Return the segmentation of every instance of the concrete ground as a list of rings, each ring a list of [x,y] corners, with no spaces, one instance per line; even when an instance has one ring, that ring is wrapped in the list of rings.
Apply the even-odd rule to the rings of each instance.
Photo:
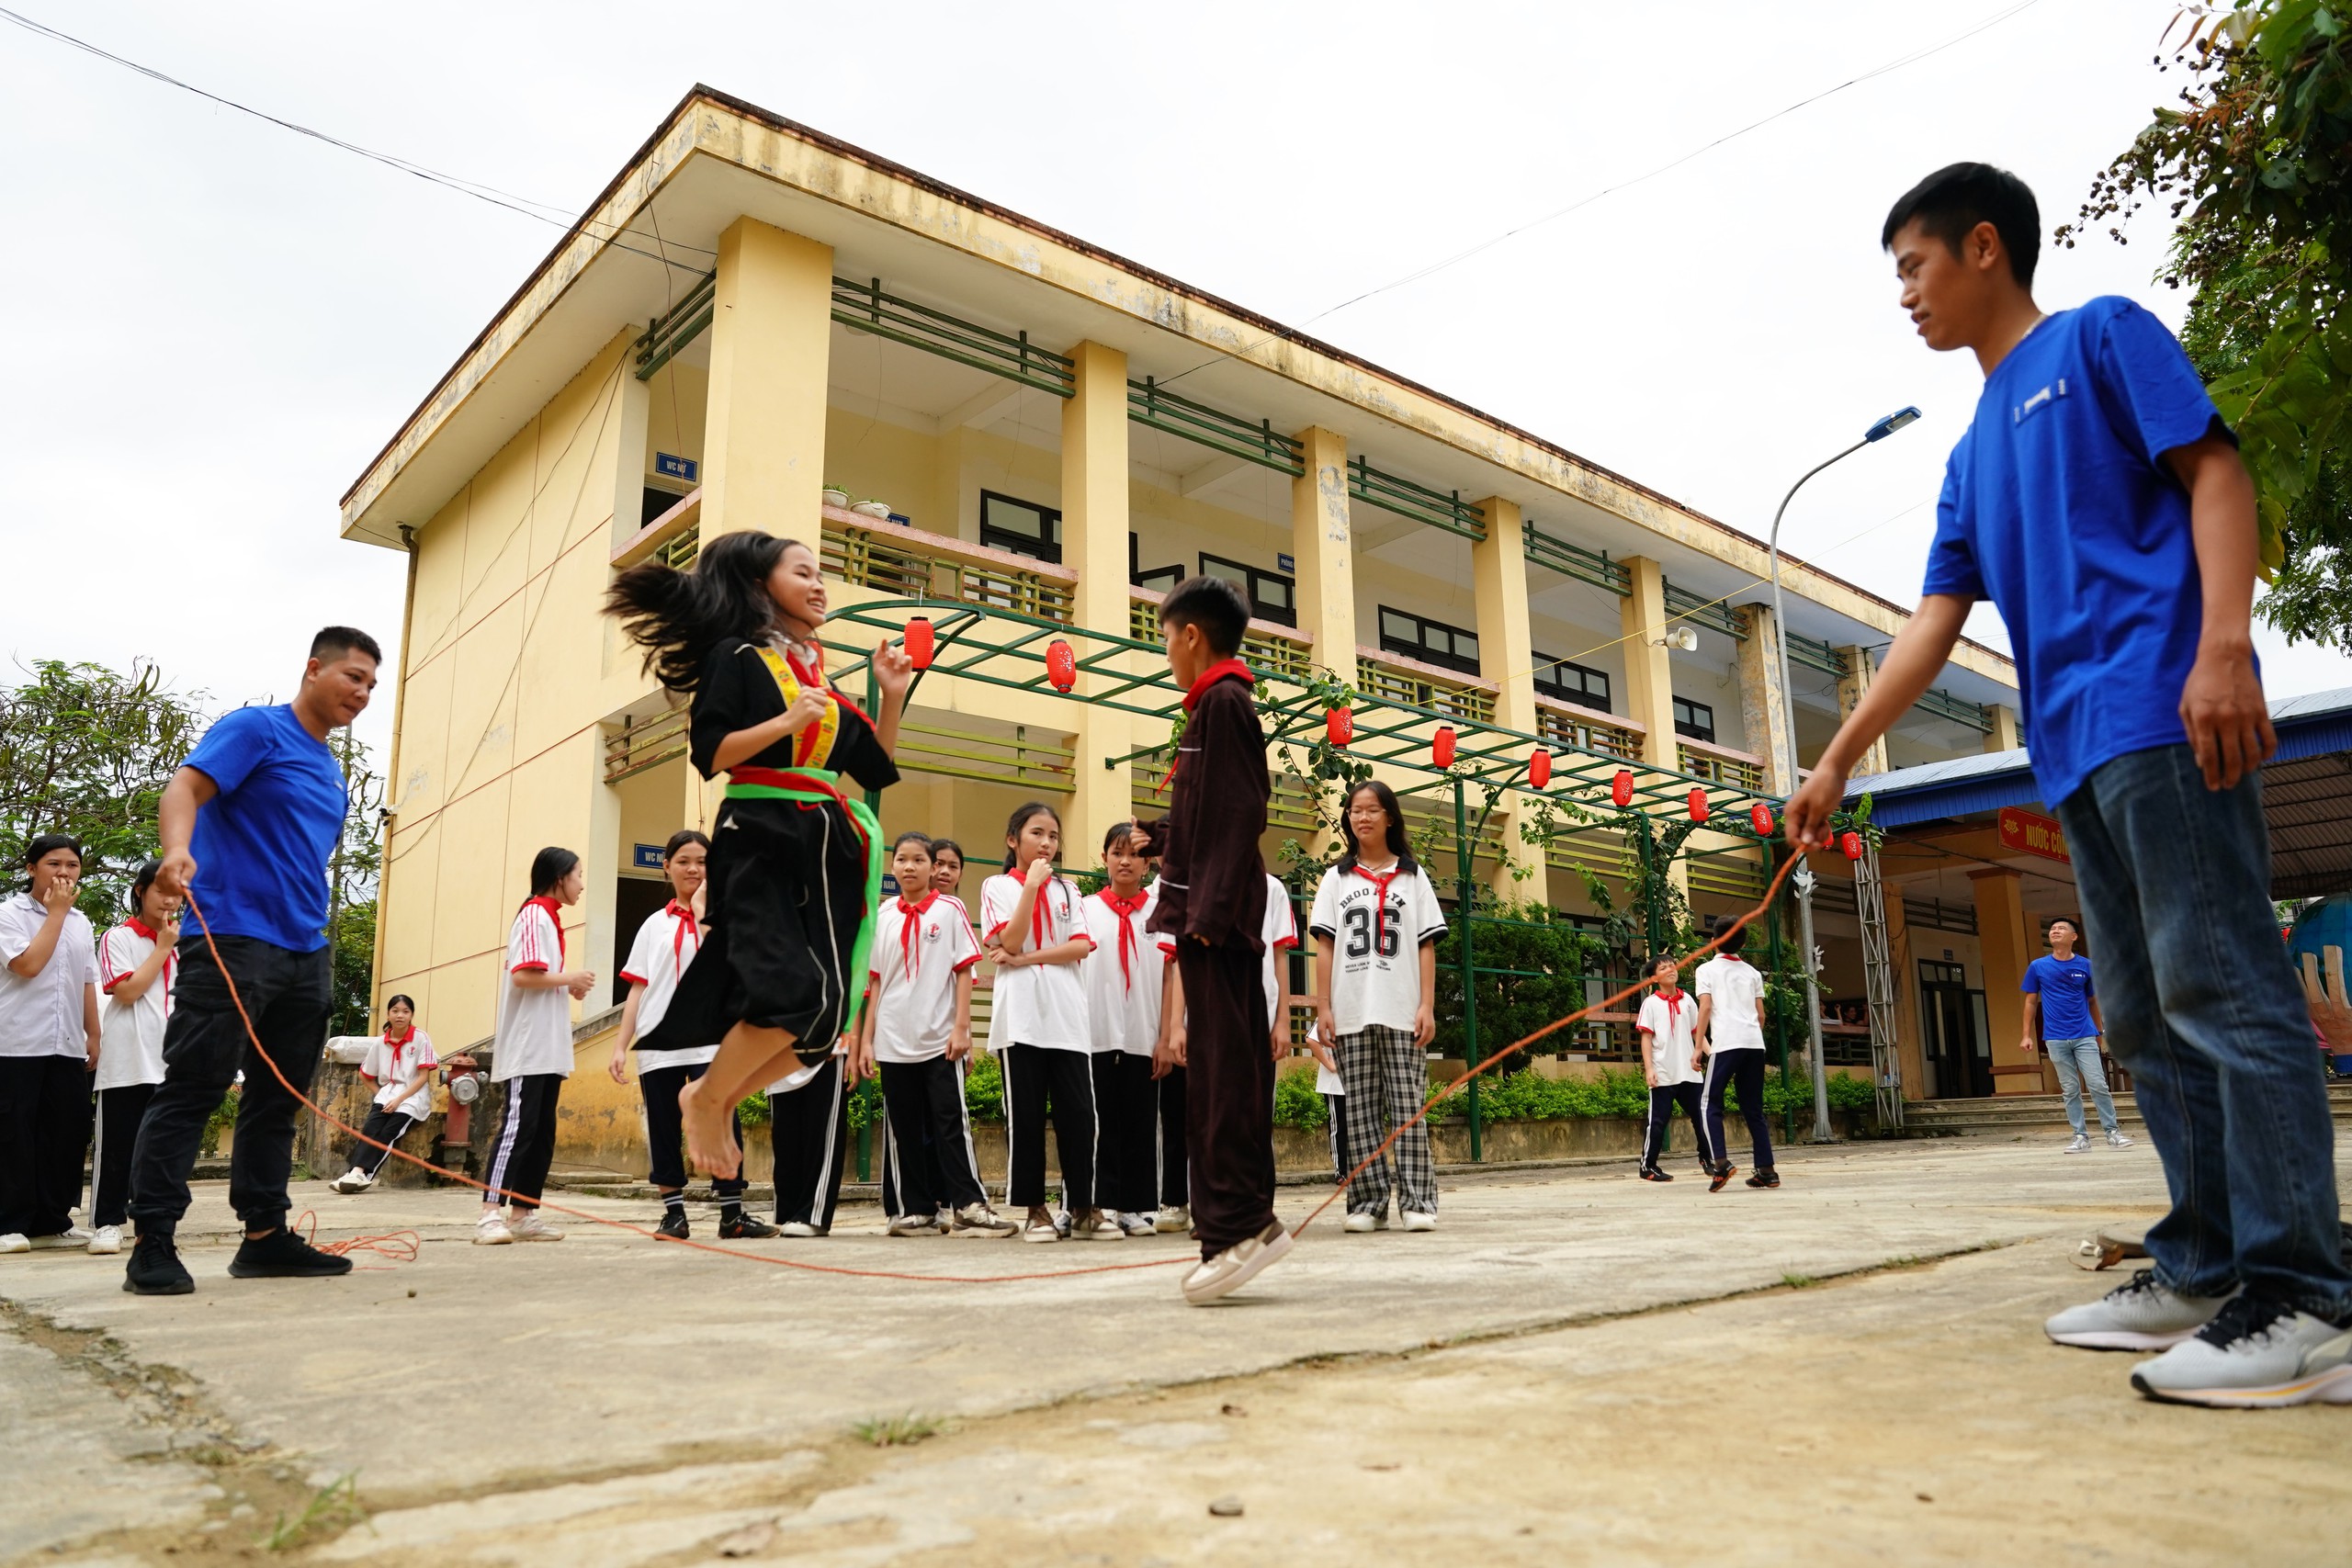
[[[2039,1320],[2119,1280],[2069,1266],[2079,1237],[2154,1218],[2164,1189],[2148,1146],[2069,1156],[2042,1138],[1792,1150],[1779,1192],[1635,1181],[1626,1165],[1452,1178],[1435,1235],[1342,1235],[1328,1216],[1261,1284],[1210,1311],[1182,1304],[1180,1239],[1052,1246],[881,1237],[876,1212],[849,1208],[829,1240],[744,1244],[763,1258],[962,1277],[1155,1264],[1010,1284],[946,1284],[808,1272],[681,1249],[576,1221],[561,1244],[475,1248],[463,1192],[299,1193],[328,1238],[413,1228],[422,1252],[325,1283],[227,1280],[231,1222],[220,1187],[201,1190],[186,1247],[199,1292],[159,1301],[122,1293],[119,1260],[47,1253],[0,1260],[0,1452],[9,1454],[0,1558],[97,1565],[259,1557],[609,1568],[715,1562],[1542,1562],[2053,1561],[2343,1562],[2352,1554],[2352,1408],[2221,1414],[2143,1403],[2125,1382],[2132,1359],[2052,1348]],[[575,1198],[582,1210],[650,1223],[651,1205]]]

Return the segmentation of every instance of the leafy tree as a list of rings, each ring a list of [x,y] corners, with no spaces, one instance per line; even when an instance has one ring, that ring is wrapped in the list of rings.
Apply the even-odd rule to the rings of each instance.
[[[1482,1056],[1587,1005],[1585,975],[1601,962],[1601,943],[1577,931],[1572,917],[1537,903],[1499,907],[1476,924],[1473,951],[1478,973],[1476,978],[1476,1009]],[[1442,1055],[1462,1057],[1465,1043],[1459,946],[1462,922],[1457,917],[1437,944],[1436,1047]],[[1565,1032],[1536,1048],[1546,1054],[1573,1043]]]
[[[2064,245],[2101,221],[2120,243],[2122,223],[2143,204],[2165,200],[2179,224],[2163,276],[2168,285],[2196,289],[2182,339],[2223,417],[2234,427],[2259,496],[2264,570],[2272,586],[2259,606],[2266,619],[2291,637],[2352,649],[2352,5],[2344,0],[2235,0],[2183,6],[2188,35],[2171,59],[2190,79],[2179,96],[2095,182],[2075,222],[2057,231]]]
[[[381,871],[380,813],[385,793],[385,779],[369,769],[368,749],[350,729],[334,730],[328,743],[345,774],[349,805],[342,832],[329,863],[330,909],[327,931],[333,956],[333,1003],[329,1029],[331,1034],[356,1034],[369,1032],[378,895]]]
[[[30,839],[43,832],[70,832],[85,845],[80,909],[100,927],[126,914],[125,899],[138,864],[158,853],[157,808],[163,789],[209,723],[204,693],[183,694],[170,689],[155,663],[140,660],[127,674],[96,664],[39,660],[23,684],[0,690],[0,852],[13,869]]]

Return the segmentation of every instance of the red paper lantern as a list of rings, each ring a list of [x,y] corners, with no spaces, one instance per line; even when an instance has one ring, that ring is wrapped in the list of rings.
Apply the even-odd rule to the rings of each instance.
[[[934,626],[928,617],[911,617],[906,624],[903,635],[903,645],[915,671],[926,671],[932,666],[935,650]]]
[[[1344,748],[1352,742],[1352,713],[1351,707],[1342,705],[1327,710],[1326,726],[1328,741],[1333,746]]]
[[[1553,760],[1548,749],[1539,747],[1531,756],[1529,767],[1530,784],[1540,791],[1547,786],[1552,777]]]
[[[1751,806],[1749,816],[1753,829],[1759,838],[1769,839],[1773,835],[1775,825],[1773,815],[1769,806],[1761,802],[1757,802]]]
[[[1450,768],[1455,760],[1457,745],[1456,730],[1451,726],[1441,726],[1435,733],[1432,742],[1432,758],[1435,766],[1441,770]]]
[[[1695,786],[1689,792],[1688,807],[1690,820],[1703,823],[1708,819],[1710,813],[1708,799],[1704,789]]]
[[[1845,857],[1850,861],[1860,861],[1863,852],[1863,840],[1859,833],[1849,830],[1841,835],[1838,841],[1839,847]]]
[[[1621,769],[1613,776],[1611,788],[1611,802],[1618,807],[1623,808],[1630,806],[1634,793],[1634,776],[1630,770]]]
[[[1049,681],[1057,692],[1069,693],[1074,685],[1077,672],[1074,651],[1067,641],[1057,638],[1049,644],[1045,658]]]

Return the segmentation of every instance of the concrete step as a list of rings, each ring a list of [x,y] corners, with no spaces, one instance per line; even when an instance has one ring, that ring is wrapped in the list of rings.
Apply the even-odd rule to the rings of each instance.
[[[1906,1131],[1944,1135],[1987,1135],[2067,1125],[2062,1095],[2037,1094],[1914,1101],[1904,1109]],[[2335,1121],[2352,1123],[2352,1084],[2336,1083],[2329,1086],[2330,1109]],[[2144,1125],[2132,1094],[2116,1095],[2114,1104],[2119,1123],[2131,1128]]]

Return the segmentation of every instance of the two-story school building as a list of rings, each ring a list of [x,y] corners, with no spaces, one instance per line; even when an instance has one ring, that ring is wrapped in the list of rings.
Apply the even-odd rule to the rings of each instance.
[[[649,558],[684,564],[715,533],[754,527],[811,542],[833,581],[836,662],[853,662],[921,604],[942,629],[940,662],[915,693],[885,829],[922,828],[968,846],[967,901],[995,861],[1009,809],[1040,795],[1060,807],[1071,866],[1091,865],[1104,828],[1156,798],[1176,694],[1148,649],[1159,593],[1194,571],[1228,576],[1254,607],[1249,658],[1278,691],[1326,671],[1411,728],[1540,739],[1557,754],[1562,798],[1602,798],[1619,768],[1661,800],[1703,786],[1726,803],[1781,795],[1864,687],[1905,611],[1803,560],[1784,565],[1789,626],[1773,626],[1759,540],[1447,396],[1074,236],[699,85],[678,105],[397,431],[341,502],[344,537],[407,554],[376,989],[413,994],[438,1038],[454,1044],[490,1033],[504,935],[535,851],[560,842],[585,856],[589,892],[565,933],[607,981],[581,1010],[588,1020],[610,1008],[627,936],[664,895],[654,852],[679,826],[707,823],[714,795],[684,760],[683,713],[650,679],[599,602],[616,570]],[[2003,655],[1965,642],[1933,694],[1888,739],[1880,768],[1924,764],[2015,743],[2015,671]],[[1619,840],[1588,831],[1532,850],[1514,829],[1526,796],[1508,796],[1479,838],[1482,875],[1544,862],[1511,892],[1583,909],[1578,863],[1614,875]],[[1751,902],[1761,877],[1755,842],[1702,834],[1685,874],[1702,913]],[[1267,851],[1313,831],[1301,787],[1283,774]],[[633,1126],[627,1100],[588,1073],[574,1080],[578,1112]],[[1421,773],[1396,775],[1411,813],[1452,830],[1452,807]],[[1067,693],[1049,681],[1043,654],[1056,638],[1074,643],[1080,670]],[[1770,650],[1785,629],[1793,673],[1783,691]]]

